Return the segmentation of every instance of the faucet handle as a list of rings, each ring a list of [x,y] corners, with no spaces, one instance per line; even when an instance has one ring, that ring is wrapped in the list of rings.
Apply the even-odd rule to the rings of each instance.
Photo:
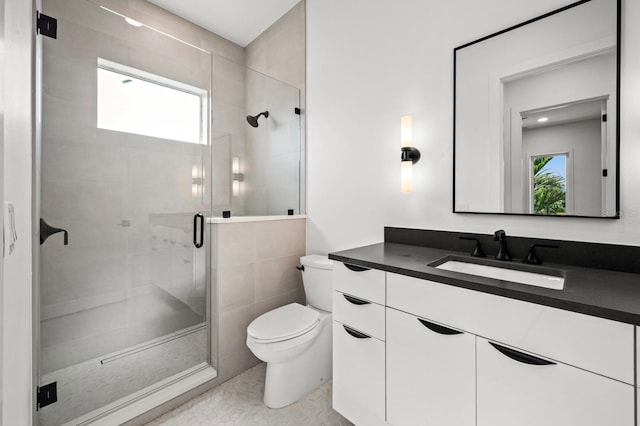
[[[475,241],[475,248],[471,255],[471,256],[476,257],[486,257],[486,255],[483,250],[480,242],[478,239],[469,237],[459,237],[459,239],[466,240]]]
[[[557,245],[539,244],[534,244],[529,247],[529,250],[527,255],[523,260],[524,263],[531,264],[540,264],[542,263],[538,258],[536,255],[535,250],[536,247],[545,248],[559,248],[559,246]]]
[[[502,229],[501,229],[494,232],[494,241],[506,240],[506,232]]]

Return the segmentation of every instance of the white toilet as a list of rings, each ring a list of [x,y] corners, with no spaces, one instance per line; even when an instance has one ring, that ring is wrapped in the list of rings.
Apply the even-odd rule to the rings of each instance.
[[[271,408],[281,408],[298,400],[330,379],[332,375],[332,338],[331,334],[332,308],[332,273],[333,263],[325,256],[315,255],[301,257],[303,281],[307,302],[307,306],[294,303],[272,310],[255,319],[247,328],[247,345],[257,358],[267,363],[265,383],[264,404]]]

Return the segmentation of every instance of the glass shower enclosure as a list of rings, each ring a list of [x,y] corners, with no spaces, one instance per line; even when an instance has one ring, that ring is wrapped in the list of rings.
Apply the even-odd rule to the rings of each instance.
[[[213,216],[221,216],[222,211],[229,210],[232,216],[268,216],[298,214],[304,211],[303,201],[303,156],[301,138],[301,124],[300,93],[299,89],[259,72],[243,66],[221,56],[213,55],[214,72],[213,133]]]
[[[39,387],[56,384],[58,402],[38,408],[40,425],[83,424],[195,370],[215,367],[215,354],[211,354],[211,320],[208,240],[205,221],[212,211],[211,124],[212,55],[86,0],[46,0],[42,12],[58,19],[58,39],[41,38],[42,63],[40,173],[39,321]]]

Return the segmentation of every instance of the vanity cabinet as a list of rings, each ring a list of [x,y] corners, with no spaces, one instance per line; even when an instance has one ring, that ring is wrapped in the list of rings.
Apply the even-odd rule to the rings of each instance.
[[[475,336],[428,320],[393,309],[387,308],[387,407],[387,422],[395,426],[411,425],[444,426],[475,426],[476,371]]]
[[[574,425],[579,426],[634,425],[634,392],[632,386],[564,364],[478,337],[477,342],[477,426],[563,426]]]
[[[334,261],[333,279],[334,285],[333,320],[333,408],[356,425],[384,425],[386,416],[385,389],[385,308],[386,276],[383,271],[367,269]]]
[[[349,268],[335,261],[334,272],[334,366],[333,407],[356,425],[376,425],[537,426],[634,426],[636,419],[636,351],[640,355],[640,345],[636,348],[636,328],[632,325],[409,276],[360,268]]]

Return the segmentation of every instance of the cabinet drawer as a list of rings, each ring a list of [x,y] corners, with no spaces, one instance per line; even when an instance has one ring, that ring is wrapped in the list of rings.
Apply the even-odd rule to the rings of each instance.
[[[411,277],[387,273],[387,290],[388,306],[398,309],[481,336],[565,363],[604,375],[630,384],[634,384],[634,332],[632,325],[489,294]]]
[[[359,267],[339,262],[334,262],[333,277],[334,285],[334,289],[376,303],[385,305],[385,272],[383,271]]]
[[[385,341],[385,310],[384,306],[359,298],[343,293],[335,291],[333,303],[333,319],[379,339]]]
[[[544,365],[531,364],[532,360],[520,357],[523,353],[517,350],[508,356],[501,352],[484,339],[477,338],[477,426],[566,426],[570,425],[589,426],[601,426],[605,425],[634,426],[634,391],[633,386],[560,363]]]
[[[333,408],[356,425],[385,425],[385,343],[373,337],[363,338],[354,337],[348,333],[340,322],[333,321]]]

